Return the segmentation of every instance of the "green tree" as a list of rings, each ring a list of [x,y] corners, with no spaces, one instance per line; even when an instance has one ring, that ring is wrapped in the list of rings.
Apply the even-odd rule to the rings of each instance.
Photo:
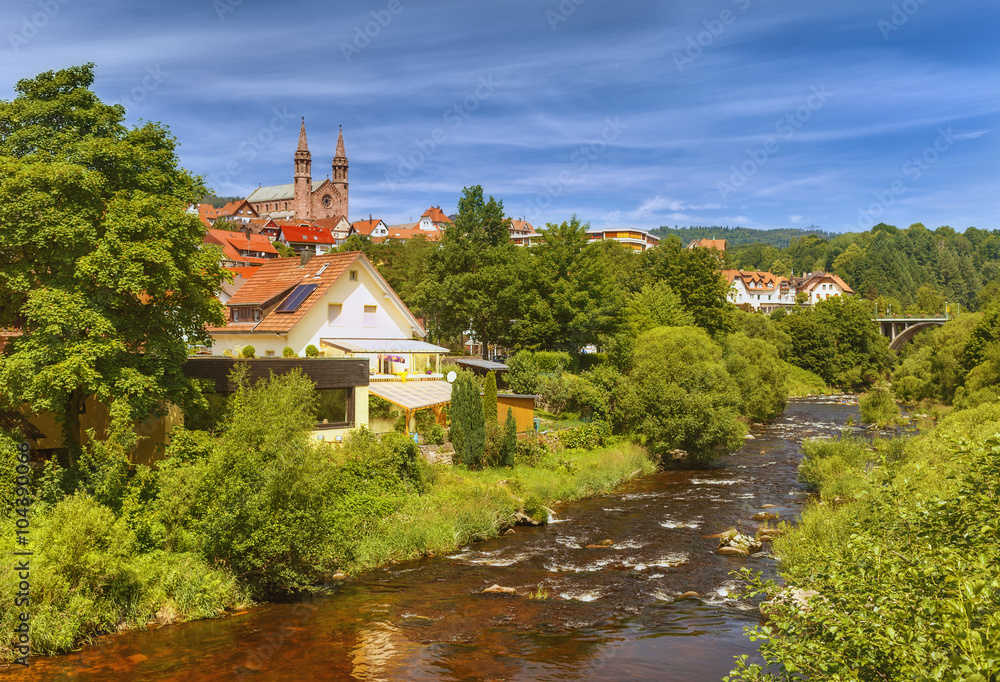
[[[719,270],[721,263],[713,250],[700,248],[691,250],[683,248],[679,240],[672,237],[655,248],[643,253],[648,281],[652,283],[663,282],[680,296],[685,308],[693,315],[696,325],[706,330],[713,336],[728,333],[732,327],[732,305],[728,302],[729,285]]]
[[[756,422],[770,419],[781,413],[785,408],[787,396],[785,385],[788,377],[787,364],[781,360],[775,347],[764,340],[750,338],[741,332],[727,337],[724,344],[724,358],[726,369],[738,387],[741,400],[739,409],[741,414]]]
[[[482,186],[464,188],[455,223],[446,227],[443,234],[441,248],[433,251],[429,277],[414,289],[415,305],[432,320],[435,332],[447,337],[457,337],[469,332],[482,344],[484,358],[488,357],[489,345],[509,341],[512,324],[523,296],[522,269],[523,250],[515,246],[509,240],[509,219],[504,218],[502,201],[484,199]]]
[[[721,349],[704,330],[693,327],[655,328],[637,339],[633,369],[628,380],[628,422],[633,432],[640,436],[654,454],[665,457],[677,449],[684,451],[692,461],[703,463],[741,446],[747,428],[739,418],[740,395],[737,387],[725,369]]]
[[[504,466],[513,466],[517,447],[517,431],[516,422],[512,412],[512,408],[508,407],[504,428],[503,450],[504,458],[502,464]]]
[[[494,372],[490,371],[487,375],[484,388],[483,397],[483,405],[484,417],[487,423],[498,423],[497,388],[496,377]]]
[[[116,419],[136,421],[160,410],[167,400],[185,406],[199,401],[197,386],[182,373],[189,343],[208,343],[205,326],[224,324],[223,310],[214,293],[226,276],[215,250],[202,248],[204,227],[186,208],[206,194],[202,181],[178,167],[174,140],[163,126],[152,122],[130,129],[124,125],[124,107],[103,104],[89,89],[94,80],[93,65],[87,64],[17,82],[15,100],[0,102],[0,286],[0,327],[21,329],[0,356],[0,404],[13,409],[26,402],[32,411],[51,410],[63,424],[65,443],[79,453],[81,409],[88,394],[113,405]]]
[[[869,385],[885,374],[893,364],[893,356],[888,347],[888,340],[880,335],[877,325],[872,321],[873,307],[871,303],[855,298],[834,297],[820,302],[815,307],[798,311],[780,321],[779,328],[791,337],[792,345],[787,361],[817,374],[830,384],[853,388]]]
[[[450,413],[451,419],[451,436],[457,459],[467,467],[475,468],[481,465],[485,449],[485,418],[482,398],[471,373],[462,370],[458,375],[452,387],[452,397]]]
[[[685,308],[681,299],[666,282],[661,281],[654,284],[648,284],[630,297],[624,312],[624,328],[630,335],[637,336],[656,327],[667,326],[690,326],[694,324],[694,317],[690,311]]]
[[[587,236],[588,225],[573,216],[570,221],[546,226],[544,242],[528,250],[528,266],[523,270],[528,292],[520,292],[526,301],[515,330],[518,341],[526,347],[537,349],[557,349],[575,354],[586,345],[596,343],[600,336],[615,329],[625,296],[624,287],[616,279],[607,262],[621,250],[608,249],[592,242]]]

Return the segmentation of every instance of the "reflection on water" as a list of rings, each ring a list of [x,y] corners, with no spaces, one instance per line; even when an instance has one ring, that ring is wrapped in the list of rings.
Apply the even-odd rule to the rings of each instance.
[[[0,679],[159,680],[374,680],[425,679],[470,680],[631,679],[718,680],[730,670],[733,656],[756,651],[741,629],[758,621],[754,607],[733,597],[738,586],[729,573],[745,565],[774,575],[774,558],[766,551],[747,559],[715,555],[717,540],[708,536],[734,526],[752,535],[758,524],[750,518],[765,504],[783,520],[796,517],[805,492],[795,477],[802,438],[837,434],[858,409],[829,398],[794,401],[773,425],[755,425],[744,449],[708,470],[664,472],[627,485],[611,495],[562,506],[554,511],[560,523],[538,528],[517,528],[516,534],[462,548],[450,556],[402,564],[368,574],[329,596],[298,604],[272,604],[232,617],[105,637],[80,652],[50,659],[34,659],[31,671],[8,671]],[[515,588],[519,595],[480,594],[493,584]]]

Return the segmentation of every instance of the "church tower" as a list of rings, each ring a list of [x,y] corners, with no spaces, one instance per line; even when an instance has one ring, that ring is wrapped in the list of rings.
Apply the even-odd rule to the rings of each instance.
[[[348,161],[345,150],[343,136],[342,127],[341,127],[334,157],[332,163],[332,171],[331,180],[338,193],[338,206],[334,213],[347,217],[348,215]]]
[[[312,204],[311,157],[308,146],[303,116],[298,145],[294,158],[295,169],[294,176],[294,216],[296,220],[310,220],[312,216]],[[345,178],[346,176],[346,158],[345,160]]]

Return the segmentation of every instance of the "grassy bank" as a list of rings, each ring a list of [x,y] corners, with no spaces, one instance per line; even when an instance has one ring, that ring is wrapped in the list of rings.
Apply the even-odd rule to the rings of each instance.
[[[394,513],[374,521],[357,541],[342,569],[350,573],[369,570],[390,562],[449,552],[468,542],[496,537],[500,531],[513,525],[515,513],[522,509],[533,518],[546,519],[548,508],[558,501],[565,502],[607,493],[628,480],[652,473],[656,468],[646,451],[630,443],[593,451],[571,450],[547,455],[535,466],[516,466],[512,468],[471,471],[440,465],[432,467],[429,473],[432,481],[426,493],[405,499]]]
[[[801,472],[804,480],[818,493],[819,500],[805,510],[798,525],[774,543],[786,588],[751,577],[752,590],[770,600],[763,609],[769,620],[752,631],[769,663],[782,666],[780,674],[764,674],[758,667],[741,663],[730,680],[770,680],[997,679],[1000,671],[1000,522],[997,517],[1000,465],[1000,405],[992,404],[947,416],[935,430],[910,439],[869,443],[851,438],[806,442]]]

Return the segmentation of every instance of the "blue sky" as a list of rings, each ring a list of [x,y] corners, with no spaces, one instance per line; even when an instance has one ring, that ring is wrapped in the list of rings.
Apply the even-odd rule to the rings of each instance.
[[[832,231],[867,229],[877,222],[999,229],[1000,5],[993,0],[847,0],[819,3],[790,0],[715,0],[704,2],[574,0],[481,2],[449,0],[369,0],[361,2],[222,0],[143,2],[97,0],[7,0],[0,16],[0,98],[12,98],[15,80],[90,60],[97,64],[96,92],[105,100],[125,103],[129,121],[160,120],[179,138],[181,165],[204,176],[219,195],[245,195],[257,186],[290,182],[300,117],[306,117],[315,178],[328,174],[339,125],[343,125],[350,166],[350,219],[374,215],[391,224],[415,219],[431,204],[453,213],[463,187],[476,184],[503,201],[509,215],[541,225],[577,215],[594,226],[733,225],[762,228],[819,226]]]

